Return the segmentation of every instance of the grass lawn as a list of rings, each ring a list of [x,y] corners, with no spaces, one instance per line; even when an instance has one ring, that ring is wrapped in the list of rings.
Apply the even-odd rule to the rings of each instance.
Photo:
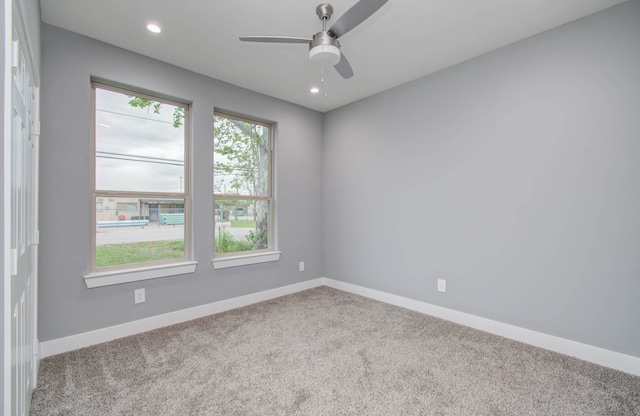
[[[96,267],[103,267],[163,260],[180,258],[184,257],[184,240],[174,240],[172,241],[142,242],[123,244],[115,244],[103,245],[96,247]]]
[[[234,227],[251,228],[255,228],[256,226],[256,222],[252,220],[230,220],[231,226]]]

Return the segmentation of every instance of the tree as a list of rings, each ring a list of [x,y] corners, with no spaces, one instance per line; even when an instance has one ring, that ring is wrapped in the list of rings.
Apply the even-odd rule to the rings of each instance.
[[[269,195],[269,154],[270,136],[269,127],[216,114],[214,124],[214,192],[218,194],[228,194],[238,195],[238,199],[234,198],[235,206],[242,206],[242,201],[251,201],[253,205],[257,231],[249,233],[249,239],[253,244],[253,250],[268,248],[269,212],[268,203],[261,203],[261,200],[250,197]]]

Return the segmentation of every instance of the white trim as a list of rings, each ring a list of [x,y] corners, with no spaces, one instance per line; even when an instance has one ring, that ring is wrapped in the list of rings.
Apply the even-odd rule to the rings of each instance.
[[[323,277],[269,290],[186,309],[114,326],[40,343],[40,359],[58,354],[171,325],[245,306],[320,286],[326,286],[447,320],[497,335],[577,358],[600,365],[640,376],[640,357],[635,357],[550,335],[430,304],[347,283]]]
[[[577,342],[559,337],[538,332],[508,324],[411,299],[323,277],[323,285],[394,305],[443,319],[542,348],[581,359],[593,363],[640,376],[640,357],[636,357]]]
[[[11,241],[10,237],[11,223],[11,142],[12,108],[11,95],[12,87],[11,82],[12,78],[11,60],[12,38],[12,1],[5,0],[3,6],[4,13],[2,27],[4,34],[4,52],[3,56],[4,74],[2,82],[3,104],[3,172],[2,180],[3,228],[3,255],[2,269],[3,299],[2,303],[3,329],[3,355],[2,360],[3,376],[2,409],[2,413],[7,415],[11,414],[12,393],[11,388],[11,321],[11,272],[10,268],[11,256]]]
[[[128,336],[176,324],[242,307],[320,286],[322,285],[323,279],[319,278],[286,286],[199,306],[160,315],[140,320],[83,333],[40,343],[40,358],[43,358]]]
[[[34,86],[40,86],[40,69],[34,59],[32,38],[30,36],[31,33],[27,30],[28,25],[26,20],[27,14],[25,8],[27,3],[23,0],[16,0],[16,9],[18,17],[23,28],[24,45],[20,46],[26,51],[25,57],[29,62],[30,71],[34,82]]]
[[[264,253],[259,253],[235,256],[228,257],[214,258],[212,261],[214,269],[220,269],[254,264],[277,261],[279,260],[281,252],[277,251]]]
[[[185,262],[166,264],[127,269],[90,273],[84,276],[85,283],[88,288],[93,288],[145,280],[185,274],[192,273],[196,271],[197,262],[193,261],[187,261]]]

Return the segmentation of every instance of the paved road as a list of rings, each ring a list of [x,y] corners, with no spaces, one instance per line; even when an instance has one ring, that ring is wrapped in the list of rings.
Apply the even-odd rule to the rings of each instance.
[[[96,241],[97,245],[110,244],[114,244],[149,241],[179,240],[184,238],[184,225],[160,225],[155,222],[150,225],[145,227],[123,227],[99,228],[96,237]],[[248,232],[254,228],[225,227],[225,230],[229,232],[235,239],[243,240]],[[219,231],[217,227],[215,231],[217,236]]]

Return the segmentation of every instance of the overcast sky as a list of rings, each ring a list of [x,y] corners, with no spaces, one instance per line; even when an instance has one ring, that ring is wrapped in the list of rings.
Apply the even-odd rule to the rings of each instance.
[[[136,108],[127,103],[130,98],[125,94],[96,88],[96,190],[107,190],[173,192],[179,192],[184,180],[184,125],[177,128],[173,127],[173,114],[175,106],[168,104],[162,104],[159,114],[155,114],[153,108]]]

